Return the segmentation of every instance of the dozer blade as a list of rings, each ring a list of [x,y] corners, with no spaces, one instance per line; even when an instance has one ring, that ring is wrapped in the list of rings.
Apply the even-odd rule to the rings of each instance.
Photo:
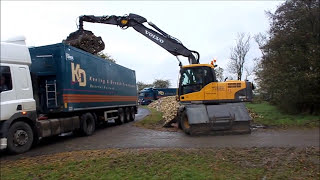
[[[251,133],[250,125],[251,119],[247,110],[243,103],[226,103],[228,104],[210,105],[191,105],[185,106],[185,108],[190,126],[190,134],[194,135],[199,134],[214,134],[218,135],[233,134],[244,134]]]
[[[84,29],[80,29],[72,33],[70,33],[66,40],[61,41],[66,44],[70,45],[83,50],[92,54],[96,54],[101,51],[104,50],[105,46],[105,45],[101,37],[98,37],[94,35],[91,31],[83,30]]]

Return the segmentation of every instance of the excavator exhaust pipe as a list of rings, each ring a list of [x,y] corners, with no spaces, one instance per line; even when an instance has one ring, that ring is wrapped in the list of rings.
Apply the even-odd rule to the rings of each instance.
[[[83,50],[92,54],[96,54],[101,51],[104,50],[105,46],[105,45],[101,37],[99,37],[95,36],[91,31],[84,30],[81,26],[77,31],[70,33],[68,37],[64,40],[62,42],[66,44],[70,45]]]

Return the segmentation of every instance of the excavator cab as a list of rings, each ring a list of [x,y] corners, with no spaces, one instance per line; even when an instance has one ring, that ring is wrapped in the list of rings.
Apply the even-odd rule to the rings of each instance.
[[[200,64],[199,65],[187,66],[183,66],[180,71],[179,89],[178,94],[179,96],[199,91],[208,84],[212,82],[216,82],[216,78],[215,74],[214,69],[205,65],[203,66],[199,66]]]
[[[253,87],[252,83],[247,81],[234,80],[230,80],[223,82],[218,82],[216,78],[215,69],[216,65],[212,64],[190,64],[192,65],[182,66],[180,70],[180,76],[178,92],[178,98],[181,103],[198,103],[200,102],[204,104],[232,103],[243,102],[248,102],[252,101],[253,95],[252,93]]]

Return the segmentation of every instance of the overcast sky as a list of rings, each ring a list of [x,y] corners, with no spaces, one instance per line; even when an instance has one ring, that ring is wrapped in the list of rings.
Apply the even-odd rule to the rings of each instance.
[[[266,15],[265,11],[269,11],[274,12],[283,1],[227,1],[223,2],[219,1],[148,1],[108,1],[56,1],[45,2],[33,1],[15,1],[11,2],[7,1],[1,1],[1,41],[14,36],[21,35],[26,37],[28,46],[38,46],[59,43],[71,33],[77,30],[77,17],[81,15],[116,15],[120,16],[131,13],[135,13],[144,17],[167,33],[177,38],[189,49],[198,51],[200,54],[200,63],[208,63],[215,57],[219,66],[225,69],[230,56],[230,48],[234,46],[237,33],[241,32],[250,33],[252,36],[260,32],[265,33],[269,28],[269,21]],[[143,36],[131,28],[123,30],[116,26],[112,25],[85,23],[84,29],[92,31],[96,36],[101,36],[107,46],[104,51],[111,55],[119,64],[136,71],[137,81],[141,81],[147,83],[151,83],[156,79],[168,79],[172,82],[172,87],[177,87],[177,81],[179,69],[178,62],[175,57],[159,46]],[[248,55],[248,66],[251,66],[250,60],[260,56],[259,49],[252,39],[251,44],[251,49]],[[180,58],[184,65],[188,64],[187,58]]]

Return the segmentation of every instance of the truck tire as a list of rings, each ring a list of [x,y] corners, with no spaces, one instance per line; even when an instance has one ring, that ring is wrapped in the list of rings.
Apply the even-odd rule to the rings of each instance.
[[[32,130],[30,126],[27,123],[20,121],[12,124],[10,128],[9,128],[7,140],[7,149],[9,153],[13,154],[17,154],[22,153],[28,151],[31,147],[32,146],[34,137],[32,136],[34,135]]]
[[[127,122],[131,121],[131,111],[130,107],[127,107],[125,110],[125,114],[126,118],[125,116],[125,122]]]
[[[118,111],[118,118],[116,120],[116,124],[120,125],[121,124],[125,123],[125,113],[123,108],[119,108]]]
[[[81,116],[81,133],[86,136],[89,136],[93,134],[95,130],[95,120],[92,114],[90,113],[86,113]]]
[[[131,107],[130,110],[130,121],[134,121],[135,119],[135,111],[134,107]]]
[[[182,129],[185,133],[190,135],[191,129],[191,127],[188,120],[188,116],[187,116],[186,112],[182,112],[180,120],[180,124]]]

